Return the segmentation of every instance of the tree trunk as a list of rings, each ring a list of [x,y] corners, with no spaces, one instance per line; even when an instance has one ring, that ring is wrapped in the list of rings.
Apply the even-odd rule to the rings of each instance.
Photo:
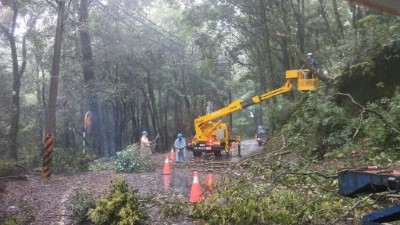
[[[116,99],[112,105],[113,110],[114,124],[114,133],[113,131],[114,143],[112,146],[115,146],[110,149],[111,156],[112,154],[113,156],[115,152],[118,151],[122,150],[123,146],[123,142],[125,134],[124,133],[126,127],[127,121],[127,104],[121,100]]]
[[[93,58],[92,53],[91,42],[90,37],[85,26],[88,26],[87,22],[88,18],[88,11],[89,5],[88,0],[81,0],[80,4],[79,21],[81,25],[81,28],[79,32],[82,50],[83,60],[83,75],[85,84],[87,84],[90,92],[95,88],[93,86],[95,79],[93,68]],[[98,104],[97,98],[95,94],[89,94],[87,97],[88,104],[89,106],[89,110],[92,114],[91,122],[92,122],[91,132],[88,135],[92,141],[91,146],[92,148],[98,155],[103,156],[108,155],[109,145],[108,146],[109,140],[105,134],[105,130],[103,121],[101,113]]]
[[[168,110],[167,106],[169,103],[169,97],[167,93],[165,104],[165,107],[163,113],[164,120],[163,127],[163,142],[165,147],[168,148],[169,148],[168,135]]]
[[[44,76],[43,72],[41,75],[41,69],[39,65],[41,64],[41,60],[38,59],[38,57],[35,57],[35,61],[36,65],[35,69],[35,73],[37,77],[34,78],[40,82],[35,82],[36,84],[36,99],[38,103],[37,121],[36,123],[38,124],[36,136],[37,144],[39,151],[34,154],[36,154],[38,159],[41,158],[42,154],[42,146],[44,134],[44,126],[46,118],[45,112],[47,108],[43,106],[45,105],[44,94],[45,86],[43,81],[44,79],[43,75]]]
[[[0,23],[0,29],[5,35],[10,44],[11,55],[12,63],[13,83],[13,87],[11,109],[10,127],[9,134],[9,152],[7,153],[8,157],[13,159],[18,160],[18,138],[19,128],[20,106],[20,93],[21,79],[25,69],[26,65],[26,33],[23,37],[22,48],[22,63],[21,68],[19,68],[18,55],[17,50],[17,46],[15,36],[15,29],[16,29],[18,13],[19,9],[16,3],[12,6],[13,10],[13,17],[10,29]]]
[[[304,4],[304,0],[297,0],[297,2],[296,7],[293,3],[293,1],[291,1],[291,5],[294,12],[297,24],[297,39],[299,47],[302,52],[305,52],[305,40],[304,15],[304,10],[305,6]]]
[[[344,31],[343,26],[341,21],[340,16],[338,9],[337,2],[336,0],[332,0],[334,14],[335,16],[335,18],[339,32],[340,36],[340,39],[344,39]]]
[[[150,103],[151,107],[149,107],[151,113],[150,114],[152,122],[153,131],[155,131],[155,134],[160,132],[160,130],[161,130],[159,125],[158,113],[156,105],[156,101],[154,91],[153,83],[151,75],[152,74],[151,70],[148,70],[146,74],[147,74],[147,84],[149,96]],[[152,137],[155,138],[155,137],[156,136]]]
[[[140,128],[138,119],[139,117],[139,112],[138,107],[139,109],[138,102],[135,98],[133,101],[133,103],[130,107],[131,115],[132,115],[131,117],[132,133],[130,137],[131,137],[131,143],[135,143],[137,141],[137,137],[139,137],[139,128]]]
[[[14,37],[13,36],[10,40],[9,38],[12,56],[13,72],[13,89],[12,98],[11,119],[10,130],[9,134],[10,144],[9,156],[17,161],[18,157],[17,150],[17,146],[19,126],[20,104],[19,100],[20,94],[20,75],[18,71],[18,63],[16,45]]]
[[[333,34],[333,31],[332,31],[330,26],[329,19],[325,11],[325,5],[323,1],[324,0],[319,0],[320,6],[320,11],[321,15],[324,20],[327,30],[328,30],[329,36],[333,44],[336,45],[337,42]]]
[[[278,2],[276,2],[279,12],[278,17],[279,15],[282,21],[281,26],[283,33],[281,35],[283,39],[283,42],[287,41],[288,46],[290,50],[296,54],[297,58],[304,62],[307,66],[321,81],[329,86],[332,85],[333,81],[330,77],[328,77],[322,73],[314,69],[312,69],[312,66],[308,62],[305,57],[304,54],[296,44],[295,40],[293,40],[292,36],[291,31],[288,26],[288,16],[286,12],[282,6],[282,3]]]
[[[65,0],[60,0],[56,3],[58,3],[58,11],[57,24],[55,40],[54,49],[54,53],[52,62],[51,73],[50,84],[49,97],[47,113],[46,128],[46,133],[54,136],[56,129],[56,109],[57,101],[58,85],[59,75],[61,56],[62,30],[63,32],[63,20],[65,8]]]

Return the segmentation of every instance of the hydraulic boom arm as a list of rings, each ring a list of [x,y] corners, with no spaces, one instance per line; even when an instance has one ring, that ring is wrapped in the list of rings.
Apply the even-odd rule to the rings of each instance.
[[[246,108],[252,105],[257,104],[272,97],[292,90],[293,86],[293,81],[297,79],[298,90],[313,90],[317,88],[318,84],[317,78],[306,79],[304,74],[309,71],[303,70],[290,70],[286,72],[286,81],[285,85],[279,88],[264,94],[257,96],[252,97],[251,99],[243,100],[237,100],[231,103],[227,106],[214,112],[198,118],[194,120],[194,123],[196,135],[196,139],[199,141],[206,141],[215,129],[222,121],[212,122],[212,120],[228,115],[233,112]]]
[[[207,129],[204,128],[207,126],[203,125],[208,123],[208,122],[220,117],[229,115],[233,112],[246,108],[252,105],[257,104],[267,99],[280,94],[290,91],[293,87],[292,81],[288,80],[285,85],[277,89],[259,96],[255,96],[250,99],[244,100],[237,100],[233,102],[224,108],[223,108],[194,120],[195,129],[198,140],[206,139],[209,133],[208,131],[212,131],[219,123],[215,123]]]

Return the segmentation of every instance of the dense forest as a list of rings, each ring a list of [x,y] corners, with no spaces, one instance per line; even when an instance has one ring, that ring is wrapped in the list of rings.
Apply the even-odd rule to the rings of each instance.
[[[222,108],[237,99],[247,99],[281,87],[285,82],[285,71],[304,67],[312,70],[319,80],[319,90],[311,92],[294,91],[274,97],[262,103],[234,113],[224,119],[235,134],[245,139],[252,139],[258,126],[263,125],[270,127],[274,138],[267,146],[268,150],[294,146],[297,152],[313,162],[335,159],[349,160],[341,165],[350,166],[372,163],[387,166],[398,161],[400,141],[400,79],[398,67],[400,63],[400,24],[399,17],[343,0],[218,0],[212,1],[173,0],[0,0],[0,156],[3,169],[15,163],[25,168],[41,168],[45,134],[54,135],[55,160],[53,166],[57,173],[57,157],[94,159],[115,156],[133,143],[139,142],[142,131],[146,129],[151,139],[158,137],[156,152],[168,152],[179,132],[189,139],[194,135],[193,119]],[[312,53],[319,64],[318,70],[307,61],[306,53]]]
[[[86,144],[97,156],[112,156],[126,146],[138,141],[142,130],[147,130],[153,138],[160,133],[159,152],[168,149],[176,134],[180,132],[190,138],[193,133],[193,119],[204,114],[209,110],[214,111],[237,99],[244,99],[279,87],[283,84],[285,70],[300,68],[304,64],[306,52],[313,52],[320,65],[319,78],[326,85],[322,91],[329,95],[333,89],[352,94],[361,103],[387,96],[392,96],[398,81],[395,68],[398,61],[398,18],[345,1],[219,1],[207,2],[185,1],[21,1],[1,1],[1,93],[0,143],[1,155],[17,160],[40,161],[43,141],[47,123],[54,123],[55,147],[65,149],[82,146],[85,114],[89,111],[93,124],[86,136]],[[297,93],[291,93],[233,115],[233,130],[243,136],[251,137],[257,126],[263,124],[274,126],[274,116],[265,109],[283,106],[285,100],[296,101],[303,96]]]

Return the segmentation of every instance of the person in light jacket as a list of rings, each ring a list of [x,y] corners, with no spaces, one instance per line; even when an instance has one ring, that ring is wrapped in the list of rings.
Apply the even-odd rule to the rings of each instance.
[[[182,134],[180,132],[177,136],[177,140],[176,138],[174,145],[176,152],[176,162],[185,162],[186,160],[186,143],[184,139]]]
[[[143,130],[140,144],[140,151],[142,156],[147,156],[151,155],[151,151],[150,147],[151,143],[148,139],[147,133],[148,132],[144,131]]]

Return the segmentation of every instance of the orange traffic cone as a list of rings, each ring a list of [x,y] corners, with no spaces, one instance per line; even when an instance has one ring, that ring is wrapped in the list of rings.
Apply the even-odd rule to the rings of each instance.
[[[163,177],[163,181],[164,187],[163,185],[164,189],[164,192],[167,192],[165,193],[169,192],[169,189],[171,185],[171,175],[164,175]]]
[[[174,161],[175,161],[175,154],[173,150],[173,148],[171,148],[171,152],[170,155],[169,160]]]
[[[194,171],[194,176],[192,185],[190,195],[190,202],[192,203],[196,202],[200,202],[202,198],[201,191],[201,189],[198,176],[198,171]]]
[[[207,187],[210,191],[211,190],[214,188],[215,180],[214,182],[214,177],[212,172],[210,172],[207,174],[206,183]]]
[[[170,165],[168,158],[168,156],[167,154],[165,161],[165,163],[163,171],[163,175],[169,175],[171,174],[171,170]]]

